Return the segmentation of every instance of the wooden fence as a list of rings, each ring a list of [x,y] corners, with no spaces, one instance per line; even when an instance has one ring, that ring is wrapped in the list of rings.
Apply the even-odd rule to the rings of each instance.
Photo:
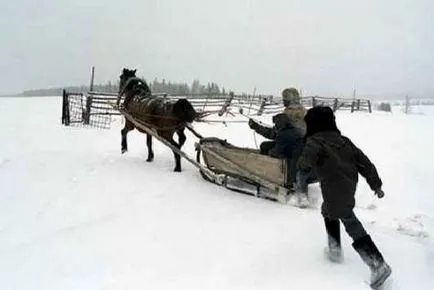
[[[341,110],[350,110],[351,112],[360,111],[366,111],[370,113],[372,112],[372,108],[371,103],[369,99],[359,99],[337,98],[328,98],[322,97],[315,96],[309,97],[302,98],[302,104],[306,107],[312,107],[321,105],[322,106],[330,106],[334,111]]]
[[[242,111],[244,115],[259,116],[265,114],[276,114],[283,111],[283,103],[281,99],[268,95],[238,95],[232,93],[224,95],[209,94],[193,95],[180,95],[154,94],[152,95],[172,99],[187,98],[198,112],[203,111],[214,112],[220,116],[227,114],[236,114]],[[63,90],[62,115],[62,124],[69,126],[88,126],[102,128],[110,127],[111,120],[111,116],[121,114],[113,108],[112,104],[116,103],[118,96],[114,93],[110,93],[90,91],[86,93],[69,93]],[[301,102],[304,107],[308,108],[320,105],[329,106],[335,111],[339,110],[362,111],[372,112],[371,104],[370,100],[366,99],[327,98],[323,97],[313,96],[301,98]]]

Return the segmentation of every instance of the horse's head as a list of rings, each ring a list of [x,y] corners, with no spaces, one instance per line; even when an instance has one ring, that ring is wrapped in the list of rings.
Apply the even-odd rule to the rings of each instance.
[[[173,112],[176,117],[180,120],[184,122],[190,123],[192,122],[199,116],[190,102],[186,99],[178,99],[180,100],[176,101],[173,107]]]
[[[132,70],[125,68],[124,68],[121,75],[120,74],[119,92],[123,89],[127,81],[131,78],[136,77],[136,69]]]

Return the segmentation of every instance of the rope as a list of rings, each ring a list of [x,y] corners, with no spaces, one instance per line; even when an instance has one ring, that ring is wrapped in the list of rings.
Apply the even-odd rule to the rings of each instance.
[[[200,140],[203,139],[203,136],[201,135],[196,131],[194,129],[190,124],[187,124],[186,127],[189,131],[193,133],[196,137],[200,139]]]
[[[251,119],[258,123],[262,125],[264,125],[261,121],[257,120],[254,120],[256,119],[250,117],[250,116],[244,114],[240,111],[239,113],[246,118]],[[260,149],[259,148],[256,137],[256,132],[254,130],[252,131],[253,135],[254,141],[256,148],[256,149]]]
[[[256,132],[255,131],[251,131],[253,132],[254,142],[257,150],[258,149],[259,149],[256,138]]]

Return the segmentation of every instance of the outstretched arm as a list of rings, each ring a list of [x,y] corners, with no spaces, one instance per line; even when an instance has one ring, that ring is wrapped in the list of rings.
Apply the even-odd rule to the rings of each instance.
[[[274,140],[276,137],[276,132],[274,128],[270,127],[263,126],[256,122],[251,119],[249,121],[249,125],[251,129],[252,129],[257,133],[268,139]]]
[[[350,141],[355,152],[358,172],[365,178],[370,187],[373,191],[376,191],[382,187],[382,182],[379,176],[376,168],[374,165],[365,154]]]

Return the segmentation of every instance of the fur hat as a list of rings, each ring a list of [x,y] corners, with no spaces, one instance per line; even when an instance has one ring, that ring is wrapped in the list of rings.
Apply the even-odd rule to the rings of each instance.
[[[285,88],[282,92],[282,99],[285,101],[289,101],[295,103],[299,102],[300,98],[300,96],[298,90],[294,88]]]
[[[304,118],[306,125],[306,136],[311,136],[316,133],[327,131],[331,131],[340,132],[337,127],[333,111],[330,107],[322,106],[317,106],[308,110],[306,115]]]

